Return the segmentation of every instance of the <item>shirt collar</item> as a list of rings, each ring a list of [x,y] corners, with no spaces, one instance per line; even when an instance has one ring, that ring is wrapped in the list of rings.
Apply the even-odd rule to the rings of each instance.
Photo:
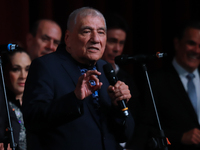
[[[189,75],[189,72],[185,70],[182,66],[179,65],[175,58],[174,58],[172,62],[173,65],[176,70],[180,76],[182,76],[186,77],[187,75],[188,73]],[[195,76],[196,78],[198,75],[198,69],[195,69],[193,72],[193,73]]]

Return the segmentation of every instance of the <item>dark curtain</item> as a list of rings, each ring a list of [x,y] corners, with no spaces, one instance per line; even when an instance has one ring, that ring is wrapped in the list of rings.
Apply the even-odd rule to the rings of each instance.
[[[16,0],[18,1],[12,0],[0,0],[0,44],[6,44],[10,42],[17,42],[23,45],[25,42],[25,38],[28,31],[29,25],[29,2],[26,0]]]
[[[22,46],[25,46],[25,38],[31,24],[38,19],[45,18],[54,19],[61,26],[63,33],[63,38],[65,32],[68,15],[75,9],[81,7],[86,6],[90,6],[100,10],[103,14],[111,12],[115,12],[119,14],[125,18],[128,23],[130,28],[130,32],[128,33],[127,40],[124,51],[125,54],[134,55],[142,53],[153,54],[159,51],[171,53],[173,50],[173,36],[175,27],[185,20],[190,19],[200,19],[200,11],[199,7],[200,2],[197,0],[176,0],[172,1],[152,0],[114,0],[116,1],[108,0],[40,0],[0,0],[0,44],[6,44],[10,42],[16,42],[21,43]],[[160,67],[162,65],[162,61],[158,60],[159,61],[153,62],[148,64],[150,70]],[[133,70],[134,65],[131,64],[124,67],[132,74]]]

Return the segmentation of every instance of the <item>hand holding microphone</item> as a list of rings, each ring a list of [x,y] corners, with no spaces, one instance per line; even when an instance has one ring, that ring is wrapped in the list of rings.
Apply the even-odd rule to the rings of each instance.
[[[127,85],[124,82],[118,81],[118,79],[113,68],[112,68],[111,64],[107,64],[103,66],[104,71],[107,78],[111,86],[108,87],[109,94],[111,98],[114,105],[116,105],[118,104],[121,110],[126,117],[129,115],[128,108],[126,105],[126,101],[128,101],[131,97],[131,95]]]

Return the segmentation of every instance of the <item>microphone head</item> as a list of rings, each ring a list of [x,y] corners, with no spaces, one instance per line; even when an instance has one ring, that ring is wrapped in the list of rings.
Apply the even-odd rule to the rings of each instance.
[[[157,58],[167,57],[167,53],[163,53],[157,52],[156,55]]]
[[[11,43],[4,45],[0,45],[0,52],[2,53],[3,52],[4,53],[13,51],[19,49],[23,49],[21,48],[16,44],[12,43]]]
[[[108,63],[104,65],[103,68],[105,74],[108,80],[111,85],[115,85],[115,84],[118,80],[117,75],[116,77],[115,71],[110,63]]]
[[[126,55],[122,54],[124,55],[122,55],[115,57],[115,63],[118,64],[127,64],[129,61],[130,56]]]
[[[143,54],[139,54],[134,56],[124,55],[122,55],[115,57],[115,63],[119,65],[122,64],[122,65],[134,62],[137,63],[145,63],[149,61],[156,59],[154,58],[159,58],[166,57],[167,55],[167,53],[163,53],[157,52],[156,54],[152,55]]]
[[[10,51],[12,51],[19,48],[20,47],[16,44],[10,43],[7,45],[7,50]]]
[[[148,56],[143,54],[138,54],[140,55],[132,56],[126,55],[122,55],[115,57],[115,63],[120,65],[121,63],[123,65],[134,62],[139,63],[141,63],[146,61],[150,58]]]

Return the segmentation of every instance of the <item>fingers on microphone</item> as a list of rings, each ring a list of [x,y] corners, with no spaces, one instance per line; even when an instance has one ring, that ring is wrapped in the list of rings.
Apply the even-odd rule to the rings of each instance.
[[[123,95],[116,97],[116,101],[126,100],[124,101],[128,102],[130,98],[129,99],[129,95]]]
[[[121,95],[126,95],[130,94],[130,92],[129,88],[125,83],[120,81],[118,85],[117,83],[114,87],[115,87],[114,92],[116,92],[116,94]]]

